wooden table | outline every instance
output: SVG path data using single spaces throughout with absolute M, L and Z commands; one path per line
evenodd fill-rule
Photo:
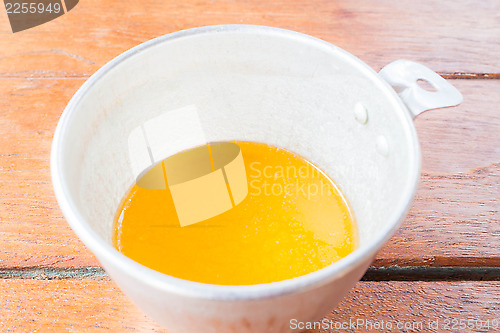
M 379 254 L 364 278 L 339 306 L 326 316 L 337 322 L 362 319 L 374 323 L 392 321 L 394 331 L 419 331 L 419 324 L 438 319 L 440 327 L 422 331 L 496 331 L 478 324 L 473 329 L 451 329 L 454 319 L 500 320 L 500 212 L 500 2 L 496 0 L 439 2 L 435 1 L 301 0 L 283 1 L 171 0 L 113 1 L 82 0 L 71 12 L 44 25 L 14 34 L 10 30 L 5 11 L 0 7 L 0 332 L 56 331 L 73 332 L 128 331 L 165 332 L 130 303 L 104 272 L 95 258 L 76 237 L 62 216 L 54 197 L 49 172 L 50 145 L 55 127 L 63 109 L 73 94 L 92 73 L 116 56 L 131 47 L 160 35 L 196 26 L 231 23 L 269 25 L 298 31 L 315 36 L 337 45 L 356 55 L 377 70 L 394 59 L 411 59 L 427 65 L 452 82 L 464 94 L 464 103 L 458 107 L 431 111 L 420 115 L 416 120 L 423 158 L 421 183 L 411 210 L 403 226 Z M 360 326 L 357 331 L 388 331 L 370 326 Z M 355 331 L 351 330 L 313 330 L 308 332 Z M 396 329 L 397 322 L 408 328 Z

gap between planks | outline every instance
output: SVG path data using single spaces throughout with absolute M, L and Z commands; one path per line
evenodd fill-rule
M 403 267 L 399 266 L 381 267 L 375 267 L 371 266 L 367 271 L 361 280 L 364 281 L 500 281 L 500 267 L 439 267 L 417 266 Z M 0 269 L 0 279 L 23 279 L 46 280 L 109 280 L 109 277 L 102 267 L 85 266 L 83 267 L 55 268 L 37 268 L 33 267 L 21 268 L 4 268 Z

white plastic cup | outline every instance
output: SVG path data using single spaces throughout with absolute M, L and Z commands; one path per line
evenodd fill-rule
M 354 56 L 324 41 L 298 33 L 269 27 L 238 25 L 225 25 L 198 28 L 169 34 L 139 45 L 112 60 L 87 80 L 70 101 L 59 122 L 54 136 L 51 159 L 51 173 L 57 199 L 68 222 L 81 239 L 93 252 L 111 277 L 139 308 L 173 333 L 286 332 L 291 331 L 291 323 L 318 320 L 336 305 L 362 276 L 378 251 L 403 221 L 413 198 L 420 175 L 420 151 L 412 118 L 426 109 L 459 104 L 462 96 L 444 80 L 424 66 L 401 60 L 388 65 L 380 75 Z M 111 243 L 113 219 L 122 198 L 135 180 L 128 156 L 127 138 L 134 128 L 159 114 L 195 104 L 208 141 L 243 140 L 262 142 L 288 149 L 315 163 L 335 181 L 349 201 L 358 224 L 360 240 L 358 249 L 339 261 L 313 273 L 280 282 L 248 286 L 225 286 L 197 283 L 168 276 L 145 267 L 118 252 Z M 418 78 L 427 80 L 437 88 L 436 92 L 426 92 L 415 83 Z M 399 96 L 382 77 L 397 89 Z

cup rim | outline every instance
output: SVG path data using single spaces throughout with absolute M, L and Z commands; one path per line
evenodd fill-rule
M 399 227 L 408 212 L 417 188 L 420 175 L 420 148 L 413 120 L 408 110 L 396 93 L 372 68 L 355 56 L 336 46 L 320 39 L 301 33 L 285 29 L 256 25 L 234 24 L 236 25 L 218 25 L 198 27 L 166 34 L 133 47 L 108 62 L 83 83 L 66 106 L 57 125 L 52 142 L 50 162 L 51 176 L 56 198 L 63 214 L 73 230 L 91 251 L 104 263 L 110 262 L 124 274 L 159 290 L 195 298 L 218 300 L 248 300 L 275 297 L 307 290 L 318 287 L 349 273 L 367 260 L 373 258 L 377 252 Z M 110 245 L 93 230 L 79 211 L 75 202 L 71 197 L 64 177 L 62 165 L 63 161 L 62 146 L 68 133 L 67 128 L 75 113 L 76 108 L 92 86 L 112 69 L 126 60 L 156 45 L 196 35 L 224 33 L 235 32 L 270 34 L 285 38 L 291 38 L 316 47 L 327 48 L 331 52 L 352 64 L 383 89 L 385 95 L 399 105 L 412 141 L 409 166 L 411 177 L 402 193 L 400 204 L 394 210 L 387 224 L 378 234 L 365 245 L 361 246 L 342 259 L 319 270 L 295 278 L 265 284 L 229 286 L 208 284 L 186 280 L 167 275 L 149 268 L 127 257 Z

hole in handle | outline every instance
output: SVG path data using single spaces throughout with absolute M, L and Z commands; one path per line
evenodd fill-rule
M 424 79 L 418 79 L 417 82 L 418 86 L 423 89 L 430 92 L 436 92 L 438 89 L 430 82 Z

